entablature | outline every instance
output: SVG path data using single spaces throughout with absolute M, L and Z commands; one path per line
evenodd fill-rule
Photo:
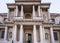
M 40 2 L 16 2 L 16 5 L 40 5 Z
M 22 22 L 15 22 L 15 24 L 19 24 L 22 25 L 20 24 L 25 25 L 39 25 L 43 22 L 24 22 L 20 21 Z
M 5 28 L 5 24 L 0 24 L 0 28 Z
M 15 2 L 41 2 L 41 0 L 15 0 Z
M 54 24 L 52 23 L 47 23 L 49 22 L 45 23 L 43 21 L 43 26 L 46 27 L 50 27 Z
M 49 10 L 50 6 L 50 3 L 41 3 L 41 8 L 48 8 Z
M 26 22 L 42 22 L 44 20 L 40 19 L 22 19 L 18 20 L 20 19 L 16 20 L 18 19 L 14 20 L 14 21 L 23 22 L 21 21 Z
M 16 4 L 14 3 L 7 3 L 7 7 L 10 8 L 14 9 L 15 7 L 16 9 Z

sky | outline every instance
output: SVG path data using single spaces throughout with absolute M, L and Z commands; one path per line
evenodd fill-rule
M 51 3 L 49 11 L 51 13 L 60 13 L 60 0 L 42 0 L 41 3 Z M 7 5 L 5 4 L 10 3 L 15 3 L 15 0 L 0 0 L 0 13 L 7 13 L 8 11 Z

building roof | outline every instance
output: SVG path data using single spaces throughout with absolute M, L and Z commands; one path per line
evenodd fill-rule
M 16 1 L 27 2 L 35 2 L 36 1 L 41 2 L 41 0 L 14 0 Z

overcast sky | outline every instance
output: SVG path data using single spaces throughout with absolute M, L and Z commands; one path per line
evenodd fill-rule
M 60 0 L 43 0 L 40 2 L 44 3 L 42 2 L 47 3 L 45 2 L 50 3 L 51 3 L 50 7 L 50 11 L 49 9 L 50 13 L 60 13 Z M 8 12 L 7 5 L 5 4 L 10 3 L 14 3 L 14 0 L 0 0 L 0 13 L 7 13 Z

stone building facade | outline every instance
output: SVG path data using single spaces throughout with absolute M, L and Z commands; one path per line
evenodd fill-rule
M 0 43 L 60 43 L 60 19 L 59 21 L 60 17 L 60 14 L 54 13 L 49 13 L 50 3 L 41 3 L 41 0 L 15 0 L 15 3 L 11 3 L 9 4 L 8 2 L 7 6 L 9 11 L 7 12 L 9 13 L 0 13 Z

